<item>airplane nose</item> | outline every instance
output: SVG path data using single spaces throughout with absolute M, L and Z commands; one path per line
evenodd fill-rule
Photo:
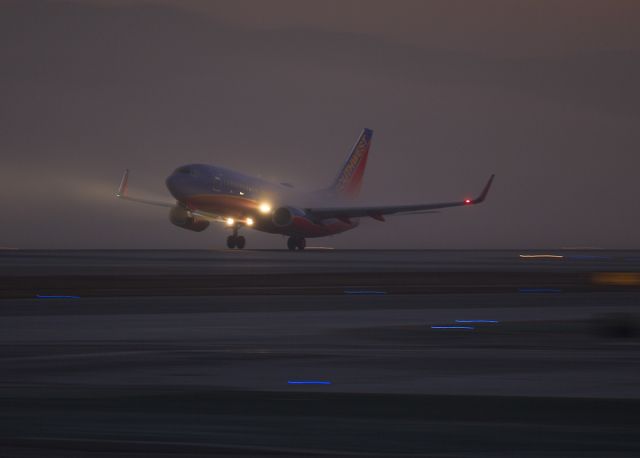
M 182 177 L 178 176 L 175 172 L 166 178 L 165 183 L 167 188 L 174 198 L 180 200 L 184 197 L 182 191 L 181 193 L 181 189 L 180 182 Z

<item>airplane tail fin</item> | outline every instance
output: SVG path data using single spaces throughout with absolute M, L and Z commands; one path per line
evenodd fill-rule
M 345 197 L 354 198 L 359 194 L 361 187 L 368 156 L 371 140 L 373 133 L 371 129 L 365 128 L 362 132 L 350 153 L 347 159 L 336 178 L 328 190 L 331 193 Z

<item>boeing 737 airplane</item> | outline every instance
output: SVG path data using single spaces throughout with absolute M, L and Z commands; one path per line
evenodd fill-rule
M 356 228 L 360 218 L 372 218 L 379 221 L 385 221 L 385 215 L 429 213 L 442 208 L 479 204 L 485 200 L 494 177 L 493 174 L 478 198 L 451 202 L 387 206 L 350 206 L 345 203 L 359 194 L 368 157 L 373 131 L 369 129 L 364 129 L 337 176 L 329 187 L 315 192 L 298 192 L 288 183 L 277 184 L 221 167 L 199 164 L 191 164 L 178 167 L 166 180 L 166 185 L 176 202 L 163 202 L 137 198 L 128 195 L 128 169 L 124 173 L 116 196 L 131 201 L 170 208 L 169 218 L 172 223 L 182 228 L 198 232 L 205 230 L 213 221 L 227 225 L 233 232 L 227 239 L 227 247 L 241 249 L 245 247 L 245 236 L 238 235 L 240 228 L 249 227 L 260 231 L 288 236 L 288 250 L 305 250 L 306 238 L 329 236 Z

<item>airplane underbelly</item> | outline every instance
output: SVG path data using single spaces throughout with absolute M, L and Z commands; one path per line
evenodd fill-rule
M 257 203 L 256 201 L 239 196 L 219 194 L 212 195 L 199 195 L 191 196 L 184 201 L 189 208 L 195 209 L 210 213 L 219 215 L 223 217 L 229 217 L 240 218 L 253 213 L 256 211 Z
M 189 208 L 226 217 L 230 217 L 240 219 L 251 215 L 255 222 L 253 228 L 263 232 L 312 238 L 333 235 L 355 228 L 358 224 L 357 219 L 347 222 L 333 218 L 323 220 L 319 223 L 304 216 L 295 216 L 288 227 L 278 227 L 273 223 L 271 215 L 260 215 L 257 211 L 258 202 L 240 196 L 220 194 L 202 194 L 188 197 L 183 201 Z
M 307 218 L 298 216 L 294 218 L 290 227 L 284 228 L 279 228 L 273 227 L 269 228 L 268 232 L 278 233 L 288 235 L 311 238 L 328 236 L 340 233 L 354 228 L 358 225 L 358 221 L 353 221 L 349 223 L 335 219 L 330 219 L 324 220 L 319 224 Z

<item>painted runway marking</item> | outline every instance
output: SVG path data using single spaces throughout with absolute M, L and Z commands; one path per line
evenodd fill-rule
M 290 380 L 289 379 L 288 384 L 293 385 L 331 385 L 330 381 L 309 380 Z
M 546 259 L 544 258 L 553 259 L 561 259 L 565 257 L 563 255 L 543 254 L 534 254 L 528 255 L 524 254 L 520 254 L 519 257 L 522 258 L 537 258 Z

